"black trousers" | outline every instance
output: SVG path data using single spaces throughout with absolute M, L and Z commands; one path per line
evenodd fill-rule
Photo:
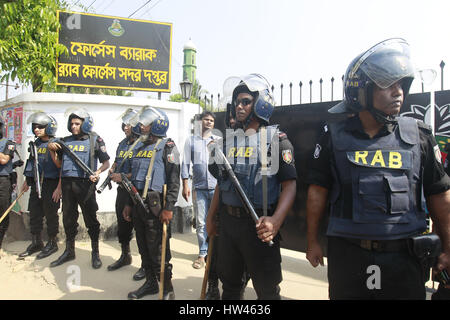
M 263 300 L 280 300 L 280 289 L 279 284 L 282 280 L 280 247 L 279 242 L 279 236 L 274 240 L 274 244 L 271 248 L 268 244 L 262 242 L 257 236 L 255 223 L 249 216 L 240 218 L 232 216 L 225 212 L 220 212 L 220 218 L 218 252 L 218 274 L 221 281 L 223 290 L 222 299 L 240 299 L 241 290 L 245 285 L 245 276 L 246 270 L 250 276 L 257 295 L 258 299 Z
M 370 251 L 362 248 L 339 237 L 328 237 L 328 270 L 329 292 L 330 299 L 362 299 L 366 300 L 371 299 L 426 299 L 425 284 L 423 278 L 422 267 L 416 258 L 409 254 L 407 250 L 395 252 L 384 252 Z
M 40 235 L 43 228 L 43 219 L 46 218 L 47 233 L 49 238 L 55 237 L 58 233 L 59 227 L 59 221 L 58 212 L 60 205 L 60 201 L 55 203 L 52 198 L 53 193 L 58 185 L 58 179 L 44 179 L 42 184 L 41 193 L 41 200 L 38 196 L 35 184 L 31 184 L 31 189 L 28 207 L 28 211 L 30 212 L 30 230 L 32 235 Z
M 0 217 L 1 217 L 11 204 L 11 196 L 12 188 L 11 181 L 9 176 L 0 176 Z M 0 224 L 0 237 L 4 238 L 3 237 L 6 233 L 7 230 L 9 226 L 9 213 L 3 220 Z M 1 243 L 1 238 L 0 241 Z
M 150 213 L 146 213 L 144 209 L 139 205 L 134 205 L 132 212 L 132 219 L 136 234 L 136 239 L 138 247 L 138 250 L 141 256 L 142 265 L 145 269 L 147 277 L 151 275 L 156 275 L 159 280 L 161 261 L 162 237 L 162 224 L 159 219 L 159 218 Z M 166 279 L 172 279 L 172 274 L 171 253 L 169 240 L 171 236 L 170 223 L 167 229 L 166 247 L 164 273 Z
M 117 189 L 117 195 L 116 199 L 115 208 L 118 226 L 118 234 L 117 232 L 119 243 L 124 244 L 129 244 L 132 238 L 133 223 L 130 221 L 126 221 L 123 217 L 122 213 L 125 206 L 128 202 L 129 196 L 128 192 L 123 188 L 119 186 Z
M 92 192 L 90 180 L 77 178 L 62 178 L 62 197 L 63 223 L 67 241 L 74 241 L 77 233 L 79 212 L 78 211 L 78 205 L 80 206 L 85 224 L 88 230 L 88 233 L 92 241 L 98 241 L 99 238 L 100 224 L 97 219 L 96 214 L 98 207 L 96 200 L 95 191 Z M 89 198 L 87 196 L 90 191 Z

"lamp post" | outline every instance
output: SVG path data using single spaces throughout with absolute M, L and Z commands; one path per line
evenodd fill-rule
M 186 79 L 181 82 L 180 81 L 180 85 L 182 96 L 185 101 L 185 102 L 189 100 L 191 96 L 192 93 L 193 83 Z

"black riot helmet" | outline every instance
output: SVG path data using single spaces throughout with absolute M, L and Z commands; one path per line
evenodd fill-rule
M 410 56 L 409 44 L 404 39 L 398 38 L 392 38 L 379 43 L 374 46 L 365 52 L 359 55 L 351 62 L 346 71 L 344 78 L 344 100 L 330 109 L 329 113 L 356 113 L 365 110 L 370 111 L 377 121 L 382 123 L 395 122 L 395 116 L 390 116 L 383 113 L 373 107 L 373 86 L 376 85 L 382 89 L 388 88 L 400 80 L 405 98 L 408 93 L 414 77 L 414 68 Z

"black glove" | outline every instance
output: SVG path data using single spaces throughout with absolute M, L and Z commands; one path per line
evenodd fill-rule
M 13 169 L 15 169 L 15 168 L 23 166 L 24 162 L 25 161 L 20 160 L 16 160 L 18 161 L 13 162 Z

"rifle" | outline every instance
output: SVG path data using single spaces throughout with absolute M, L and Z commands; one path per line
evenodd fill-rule
M 121 168 L 131 152 L 132 152 L 137 143 L 141 141 L 142 137 L 140 136 L 129 148 L 125 153 L 123 157 L 123 161 L 115 168 L 114 173 L 115 173 L 119 172 Z M 110 177 L 109 173 L 107 177 L 101 185 L 97 190 L 97 194 L 98 192 L 100 194 L 106 187 L 107 185 L 110 190 L 112 188 L 111 181 L 111 175 Z
M 30 150 L 30 154 L 33 159 L 33 175 L 35 182 L 36 187 L 36 191 L 38 195 L 39 198 L 41 198 L 41 184 L 39 171 L 38 166 L 39 165 L 38 160 L 37 148 L 35 142 L 30 140 L 29 144 Z
M 150 211 L 147 205 L 144 201 L 135 187 L 127 177 L 124 173 L 121 173 L 121 184 L 131 197 L 131 198 L 135 204 L 140 204 L 143 209 L 148 213 L 150 213 Z
M 217 164 L 222 166 L 227 172 L 230 179 L 236 190 L 241 201 L 244 206 L 245 211 L 249 214 L 256 224 L 259 218 L 252 204 L 249 200 L 238 180 L 229 162 L 226 157 L 218 146 L 216 141 L 209 142 L 208 148 L 213 151 L 214 151 L 218 158 L 216 162 Z M 273 246 L 273 241 L 269 241 L 268 244 L 269 246 Z M 216 146 L 214 149 L 214 144 Z
M 53 141 L 58 144 L 62 147 L 63 152 L 64 152 L 81 168 L 88 176 L 95 175 L 94 171 L 90 168 L 73 152 L 62 140 L 58 139 L 58 140 Z

